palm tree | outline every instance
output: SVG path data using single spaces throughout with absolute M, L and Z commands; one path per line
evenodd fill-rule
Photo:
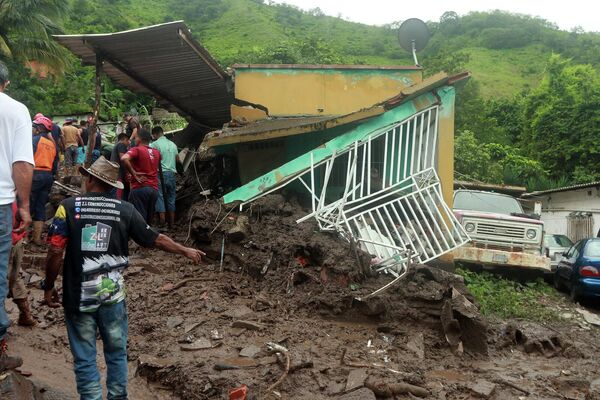
M 69 1 L 65 0 L 0 0 L 0 56 L 12 59 L 19 62 L 35 61 L 47 65 L 55 72 L 62 72 L 66 66 L 68 57 L 67 51 L 54 40 L 51 35 L 62 31 L 58 22 L 67 13 Z

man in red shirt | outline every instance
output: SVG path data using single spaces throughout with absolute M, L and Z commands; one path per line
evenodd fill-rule
M 149 131 L 143 129 L 138 133 L 139 145 L 128 150 L 128 152 L 122 156 L 121 160 L 132 177 L 129 200 L 144 218 L 149 225 L 154 214 L 155 206 L 158 196 L 158 174 L 161 157 L 160 151 L 149 146 L 151 139 L 151 135 Z

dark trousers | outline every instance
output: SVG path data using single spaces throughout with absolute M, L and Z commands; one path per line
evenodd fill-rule
M 54 180 L 52 173 L 49 171 L 34 171 L 30 197 L 30 211 L 33 221 L 46 221 L 46 203 L 48 202 L 49 196 Z
M 151 187 L 142 187 L 142 188 L 131 189 L 129 196 L 129 202 L 132 203 L 137 210 L 142 216 L 149 225 L 150 223 L 155 211 L 155 207 L 158 196 L 158 190 Z

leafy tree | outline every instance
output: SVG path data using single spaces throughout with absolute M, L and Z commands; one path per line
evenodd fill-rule
M 524 101 L 524 121 L 526 121 L 521 137 L 521 145 L 526 154 L 539 160 L 550 172 L 552 178 L 559 178 L 565 175 L 576 181 L 585 181 L 594 180 L 600 177 L 600 150 L 598 150 L 598 132 L 600 132 L 600 73 L 590 65 L 576 65 L 558 55 L 553 55 L 549 61 L 547 68 L 547 74 L 540 85 Z
M 22 63 L 33 60 L 47 65 L 60 72 L 66 67 L 67 54 L 64 48 L 52 39 L 51 35 L 60 32 L 60 27 L 56 21 L 60 21 L 67 11 L 68 3 L 63 0 L 1 0 L 0 5 L 0 55 Z

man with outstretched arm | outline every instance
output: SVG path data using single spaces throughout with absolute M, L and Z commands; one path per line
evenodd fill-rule
M 33 174 L 34 162 L 33 149 L 31 139 L 32 122 L 27 107 L 8 96 L 4 92 L 9 83 L 8 69 L 5 64 L 0 61 L 0 372 L 7 369 L 16 368 L 22 365 L 22 360 L 18 357 L 8 356 L 5 338 L 10 322 L 4 306 L 5 301 L 8 291 L 8 283 L 7 274 L 12 241 L 12 204 L 15 200 L 15 189 L 18 197 L 18 214 L 21 222 L 14 232 L 23 233 L 31 223 L 29 201 Z
M 44 303 L 51 307 L 59 307 L 58 294 L 54 286 L 56 277 L 63 265 L 63 297 L 62 302 L 65 312 L 65 319 L 70 346 L 74 361 L 77 389 L 81 400 L 102 400 L 102 388 L 96 362 L 96 334 L 98 330 L 103 343 L 104 355 L 107 367 L 107 400 L 127 400 L 127 340 L 128 326 L 123 273 L 128 264 L 128 242 L 130 238 L 141 246 L 158 248 L 165 251 L 182 255 L 196 263 L 200 262 L 204 253 L 199 250 L 182 246 L 151 228 L 132 204 L 112 197 L 113 188 L 122 189 L 123 185 L 119 180 L 119 164 L 110 162 L 102 156 L 87 169 L 80 166 L 80 171 L 85 180 L 86 194 L 64 200 L 59 206 L 49 233 L 50 246 L 46 262 L 46 276 L 42 286 L 45 292 Z

